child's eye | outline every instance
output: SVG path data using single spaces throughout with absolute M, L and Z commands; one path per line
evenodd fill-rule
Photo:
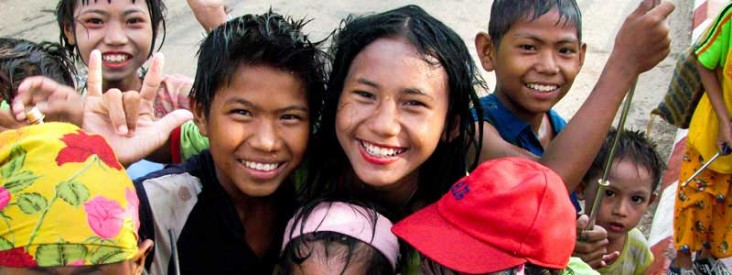
M 304 120 L 304 118 L 298 115 L 294 114 L 285 114 L 281 116 L 280 119 L 284 120 L 293 121 L 300 121 Z
M 375 95 L 371 93 L 364 91 L 360 91 L 356 90 L 358 91 L 354 91 L 355 94 L 362 98 L 369 99 L 374 99 L 375 97 Z
M 574 48 L 566 47 L 565 48 L 561 48 L 559 51 L 560 54 L 568 55 L 573 54 L 577 52 Z
M 248 111 L 243 109 L 235 109 L 229 112 L 232 114 L 242 116 L 250 116 L 252 115 L 251 112 Z
M 420 101 L 416 100 L 409 100 L 404 103 L 405 106 L 414 106 L 416 107 L 427 106 L 426 104 Z
M 532 51 L 536 50 L 536 47 L 532 45 L 526 44 L 522 44 L 518 46 L 519 49 L 525 51 Z
M 645 202 L 645 198 L 641 196 L 634 196 L 631 198 L 633 202 L 637 204 L 641 204 L 641 203 Z
M 127 20 L 127 23 L 130 24 L 137 24 L 144 23 L 145 21 L 144 19 L 140 18 L 131 18 Z
M 607 197 L 611 197 L 615 195 L 615 192 L 611 190 L 605 190 L 605 194 Z
M 95 26 L 103 24 L 103 20 L 98 18 L 88 18 L 83 21 L 86 26 Z

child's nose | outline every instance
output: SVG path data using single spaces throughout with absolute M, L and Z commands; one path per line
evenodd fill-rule
M 281 141 L 281 135 L 276 125 L 273 125 L 273 123 L 260 123 L 257 127 L 249 141 L 250 146 L 255 149 L 260 151 L 267 152 L 274 152 L 280 149 Z
M 127 36 L 123 27 L 122 24 L 115 22 L 109 22 L 107 29 L 105 33 L 105 38 L 104 43 L 112 45 L 118 45 L 127 43 Z
M 539 73 L 546 74 L 555 74 L 559 73 L 559 67 L 557 63 L 556 57 L 554 53 L 546 50 L 540 53 L 538 62 L 536 68 Z
M 616 201 L 613 206 L 613 215 L 617 216 L 624 217 L 627 215 L 628 206 L 628 202 L 625 200 L 616 200 Z
M 384 101 L 380 102 L 378 106 L 368 119 L 368 128 L 375 133 L 381 136 L 395 136 L 399 133 L 400 129 L 400 125 L 397 117 L 398 117 L 397 107 L 395 102 L 388 101 Z

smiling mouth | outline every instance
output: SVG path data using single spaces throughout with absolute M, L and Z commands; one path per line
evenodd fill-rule
M 127 54 L 105 54 L 101 57 L 103 61 L 109 63 L 116 64 L 125 62 L 132 58 L 131 57 L 131 56 Z
M 359 141 L 362 147 L 368 155 L 378 158 L 388 158 L 397 156 L 402 154 L 408 150 L 406 148 L 390 147 L 384 147 L 363 141 Z
M 284 164 L 285 163 L 264 163 L 249 161 L 243 161 L 242 159 L 241 163 L 243 163 L 245 167 L 258 171 L 265 172 L 270 172 L 275 170 Z
M 528 88 L 536 91 L 542 93 L 546 93 L 551 92 L 557 90 L 561 86 L 549 84 L 528 83 L 526 83 L 523 85 Z

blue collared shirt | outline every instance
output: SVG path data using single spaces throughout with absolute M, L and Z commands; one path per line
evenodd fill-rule
M 517 116 L 504 106 L 493 93 L 480 99 L 483 110 L 483 119 L 495 127 L 503 139 L 518 147 L 526 150 L 539 157 L 543 155 L 544 149 L 538 138 L 536 133 L 532 130 L 530 124 Z M 547 112 L 555 136 L 566 126 L 566 121 L 556 112 L 551 109 Z M 577 211 L 581 209 L 575 193 L 573 192 L 570 197 Z M 473 118 L 477 120 L 475 112 Z

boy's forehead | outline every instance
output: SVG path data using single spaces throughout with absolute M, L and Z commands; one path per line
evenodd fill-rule
M 536 28 L 540 27 L 545 28 L 562 29 L 560 30 L 570 31 L 575 38 L 579 37 L 581 31 L 573 20 L 567 15 L 562 15 L 557 8 L 555 8 L 543 14 L 536 16 L 532 10 L 527 11 L 517 20 L 512 23 L 508 29 L 508 33 L 520 26 L 532 28 Z

